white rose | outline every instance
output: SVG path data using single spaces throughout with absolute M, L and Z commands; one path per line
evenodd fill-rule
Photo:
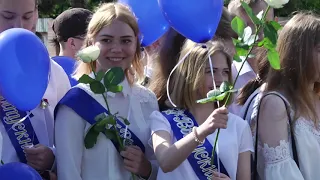
M 97 60 L 100 54 L 100 49 L 96 46 L 91 46 L 87 47 L 79 51 L 76 56 L 80 58 L 84 63 L 89 63 L 93 61 Z
M 277 8 L 275 9 L 281 8 L 290 1 L 288 0 L 265 0 L 267 4 L 273 8 Z

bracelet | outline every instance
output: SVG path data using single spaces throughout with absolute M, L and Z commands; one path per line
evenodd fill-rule
M 205 141 L 200 141 L 197 134 L 196 129 L 198 128 L 194 127 L 192 129 L 192 133 L 194 137 L 194 140 L 199 144 L 203 144 L 204 142 Z

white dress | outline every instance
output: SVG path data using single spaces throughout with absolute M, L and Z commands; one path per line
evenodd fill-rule
M 253 152 L 252 138 L 249 126 L 246 121 L 237 116 L 233 114 L 229 113 L 229 118 L 228 122 L 227 129 L 221 129 L 217 148 L 217 153 L 221 161 L 228 172 L 231 179 L 234 180 L 236 179 L 237 168 L 238 162 L 238 157 L 240 153 L 249 151 Z M 181 165 L 171 172 L 165 174 L 159 167 L 158 176 L 157 180 L 187 180 L 199 180 L 196 174 L 193 170 L 188 160 L 185 160 Z M 151 129 L 152 134 L 158 131 L 167 131 L 171 136 L 173 144 L 177 141 L 173 134 L 170 123 L 168 121 L 159 111 L 154 111 L 151 116 L 152 120 Z M 207 137 L 208 140 L 213 146 L 215 139 L 217 131 Z
M 57 163 L 59 180 L 129 180 L 131 177 L 131 173 L 124 168 L 123 160 L 114 146 L 112 142 L 100 133 L 97 142 L 94 147 L 90 149 L 86 149 L 84 145 L 84 138 L 88 129 L 91 125 L 77 114 L 73 110 L 66 106 L 62 105 L 57 113 L 55 131 L 55 141 L 57 149 Z M 154 94 L 146 88 L 136 84 L 130 87 L 126 79 L 121 84 L 123 87 L 123 91 L 117 94 L 111 93 L 107 93 L 107 97 L 111 113 L 119 112 L 119 116 L 127 117 L 130 107 L 130 115 L 128 119 L 130 122 L 129 129 L 139 138 L 146 148 L 145 155 L 149 159 L 153 166 L 152 173 L 149 179 L 156 179 L 158 166 L 152 148 L 147 145 L 150 138 L 150 115 L 153 111 L 158 110 L 157 100 Z M 106 108 L 102 95 L 93 94 L 88 85 L 80 84 L 75 86 L 84 90 L 102 105 Z
M 43 97 L 48 100 L 49 106 L 45 109 L 43 109 L 39 106 L 30 112 L 35 116 L 30 118 L 31 123 L 36 134 L 40 144 L 50 147 L 55 154 L 54 145 L 54 111 L 55 107 L 60 100 L 70 88 L 70 83 L 68 78 L 66 74 L 62 68 L 58 64 L 51 60 L 51 67 L 50 74 L 51 72 L 49 83 L 45 93 Z M 3 137 L 3 146 L 1 159 L 2 159 L 4 163 L 15 162 L 20 161 L 15 150 L 5 129 L 1 121 L 0 123 L 0 131 Z
M 319 166 L 320 168 L 320 124 L 316 129 L 313 122 L 301 117 L 297 119 L 297 120 L 294 126 L 294 135 L 296 139 L 296 148 L 298 156 L 300 169 L 298 167 L 293 158 L 292 151 L 291 134 L 288 122 L 280 123 L 282 122 L 270 120 L 274 125 L 272 129 L 266 131 L 269 133 L 265 134 L 259 130 L 258 153 L 258 172 L 261 179 L 266 180 L 314 180 L 319 179 L 320 175 Z M 259 102 L 262 96 L 261 92 L 250 105 L 252 111 L 250 125 L 255 139 L 256 130 L 257 110 Z M 288 101 L 279 93 L 275 92 L 284 98 L 289 105 Z M 291 116 L 293 116 L 292 110 L 290 110 Z M 266 139 L 266 140 L 262 142 L 261 138 Z

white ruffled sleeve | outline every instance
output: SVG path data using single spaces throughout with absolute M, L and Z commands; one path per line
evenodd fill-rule
M 258 172 L 261 179 L 266 180 L 302 180 L 304 179 L 300 171 L 293 158 L 291 149 L 290 136 L 290 130 L 288 122 L 288 118 L 286 108 L 284 103 L 282 99 L 275 95 L 267 95 L 262 101 L 260 112 L 259 120 L 258 143 Z M 256 121 L 250 122 L 255 123 Z

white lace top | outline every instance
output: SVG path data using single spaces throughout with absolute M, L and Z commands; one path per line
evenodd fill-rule
M 261 123 L 260 119 L 259 122 L 258 151 L 258 172 L 261 179 L 268 180 L 315 180 L 320 178 L 320 132 L 314 126 L 313 122 L 300 117 L 296 122 L 294 126 L 294 133 L 299 163 L 299 169 L 293 158 L 292 151 L 292 147 L 288 118 L 284 118 L 281 120 L 271 120 L 263 123 L 263 128 L 261 128 Z M 255 138 L 256 130 L 256 125 L 258 105 L 263 93 L 259 93 L 250 105 L 249 113 L 251 112 L 251 116 L 248 114 L 246 118 L 250 123 L 251 128 L 254 141 L 256 142 Z M 291 106 L 286 99 L 279 93 L 275 92 L 285 99 L 289 106 Z M 290 110 L 291 115 L 293 115 L 292 109 Z
M 86 149 L 84 145 L 84 140 L 87 130 L 92 126 L 84 120 L 70 108 L 65 106 L 61 106 L 57 114 L 55 128 L 55 141 L 57 149 L 57 163 L 59 180 L 127 180 L 131 179 L 130 173 L 124 168 L 123 159 L 119 154 L 111 141 L 102 134 L 99 135 L 97 142 L 94 147 L 90 149 Z M 153 170 L 149 179 L 156 179 L 158 167 L 152 148 L 147 144 L 151 134 L 150 125 L 150 116 L 152 112 L 158 110 L 157 100 L 154 94 L 149 90 L 139 85 L 135 84 L 131 87 L 126 80 L 121 84 L 123 87 L 123 91 L 117 94 L 111 93 L 107 93 L 107 97 L 111 112 L 119 112 L 119 116 L 126 117 L 130 114 L 128 119 L 130 122 L 129 128 L 141 141 L 145 147 L 145 155 L 151 162 L 153 166 Z M 84 90 L 106 108 L 102 95 L 93 94 L 87 85 L 79 84 L 78 87 Z

